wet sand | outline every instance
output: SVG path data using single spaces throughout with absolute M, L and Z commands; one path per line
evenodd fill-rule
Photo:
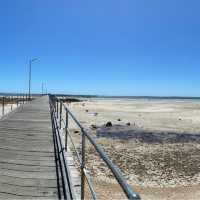
M 199 193 L 196 192 L 200 187 L 200 121 L 200 101 L 182 100 L 148 100 L 92 100 L 79 103 L 73 103 L 69 106 L 75 115 L 105 149 L 109 156 L 122 170 L 129 183 L 134 186 L 144 199 L 199 199 Z M 87 158 L 87 164 L 94 178 L 97 178 L 107 184 L 114 189 L 116 187 L 111 174 L 101 162 L 91 146 L 88 145 Z M 105 124 L 110 121 L 112 123 L 112 127 L 105 127 Z M 76 130 L 75 126 L 70 123 L 71 130 Z M 79 137 L 81 133 L 74 133 L 75 138 Z M 187 190 L 187 195 L 182 194 Z M 154 191 L 152 194 L 147 191 Z

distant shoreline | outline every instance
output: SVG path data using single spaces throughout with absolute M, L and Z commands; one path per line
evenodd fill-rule
M 191 100 L 196 100 L 194 99 L 200 100 L 200 97 L 191 96 L 123 96 L 119 95 L 114 96 L 106 95 L 82 95 L 64 94 L 55 94 L 56 96 L 63 97 L 69 97 L 86 98 L 100 98 L 111 99 L 115 98 L 120 99 L 159 99 L 169 99 L 182 100 L 186 99 Z M 0 93 L 0 96 L 14 96 L 26 94 L 27 93 Z M 42 94 L 36 93 L 35 93 L 31 95 L 34 96 L 39 96 Z

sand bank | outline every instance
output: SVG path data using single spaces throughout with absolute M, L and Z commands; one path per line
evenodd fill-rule
M 72 103 L 69 107 L 82 124 L 90 131 L 100 144 L 102 144 L 110 158 L 121 168 L 125 176 L 130 184 L 135 186 L 138 192 L 142 194 L 143 199 L 184 199 L 182 193 L 186 190 L 188 191 L 186 198 L 197 199 L 199 194 L 194 195 L 194 190 L 200 189 L 200 109 L 200 101 L 183 100 L 179 101 L 175 100 L 147 100 L 91 100 L 80 103 Z M 88 144 L 87 155 L 87 165 L 93 177 L 108 184 L 114 188 L 115 185 L 111 174 L 100 160 L 92 147 Z M 77 145 L 80 141 L 80 133 L 74 133 L 74 137 L 77 141 Z M 69 125 L 73 132 L 78 129 L 72 124 Z M 114 125 L 111 127 L 105 127 L 105 125 L 109 121 Z M 151 188 L 154 195 L 150 194 Z M 162 197 L 163 191 L 166 196 Z M 130 123 L 128 127 L 126 123 Z M 175 194 L 176 188 L 178 192 Z

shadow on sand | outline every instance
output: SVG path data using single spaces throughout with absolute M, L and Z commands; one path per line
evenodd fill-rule
M 180 143 L 185 142 L 183 143 L 192 142 L 200 142 L 200 134 L 185 133 L 167 132 L 155 132 L 147 131 L 137 127 L 126 126 L 120 125 L 114 125 L 111 127 L 107 127 L 103 126 L 97 129 L 97 137 L 103 137 L 115 139 L 127 140 L 131 139 L 135 139 L 141 142 L 150 143 Z

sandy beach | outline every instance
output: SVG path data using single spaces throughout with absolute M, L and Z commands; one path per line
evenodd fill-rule
M 90 99 L 83 102 L 69 104 L 70 109 L 87 130 L 91 132 L 98 142 L 102 145 L 109 156 L 122 170 L 129 183 L 141 194 L 142 199 L 175 199 L 200 199 L 200 193 L 200 162 L 200 101 L 196 100 L 177 100 L 163 99 L 159 100 L 141 99 L 131 100 L 109 99 Z M 103 192 L 103 186 L 109 187 L 113 189 L 117 187 L 111 174 L 100 160 L 92 147 L 88 144 L 87 153 L 87 163 L 88 169 L 96 182 L 101 182 Z M 71 122 L 70 127 L 76 141 L 78 144 L 80 141 L 80 132 Z M 110 198 L 123 198 L 123 196 L 117 196 L 113 193 Z M 104 126 L 107 122 L 111 122 L 112 126 L 108 127 Z M 101 185 L 97 190 L 101 193 Z
M 141 99 L 141 100 L 90 100 L 85 102 L 83 107 L 83 103 L 75 103 L 71 104 L 70 109 L 76 114 L 79 119 L 85 126 L 89 126 L 93 124 L 100 126 L 104 124 L 109 121 L 111 121 L 115 124 L 119 124 L 123 125 L 128 122 L 146 130 L 155 131 L 174 131 L 180 133 L 199 133 L 200 127 L 200 101 L 182 100 L 146 100 Z M 98 113 L 96 117 L 94 113 Z M 118 121 L 119 118 L 122 121 Z M 88 110 L 88 112 L 84 111 Z

